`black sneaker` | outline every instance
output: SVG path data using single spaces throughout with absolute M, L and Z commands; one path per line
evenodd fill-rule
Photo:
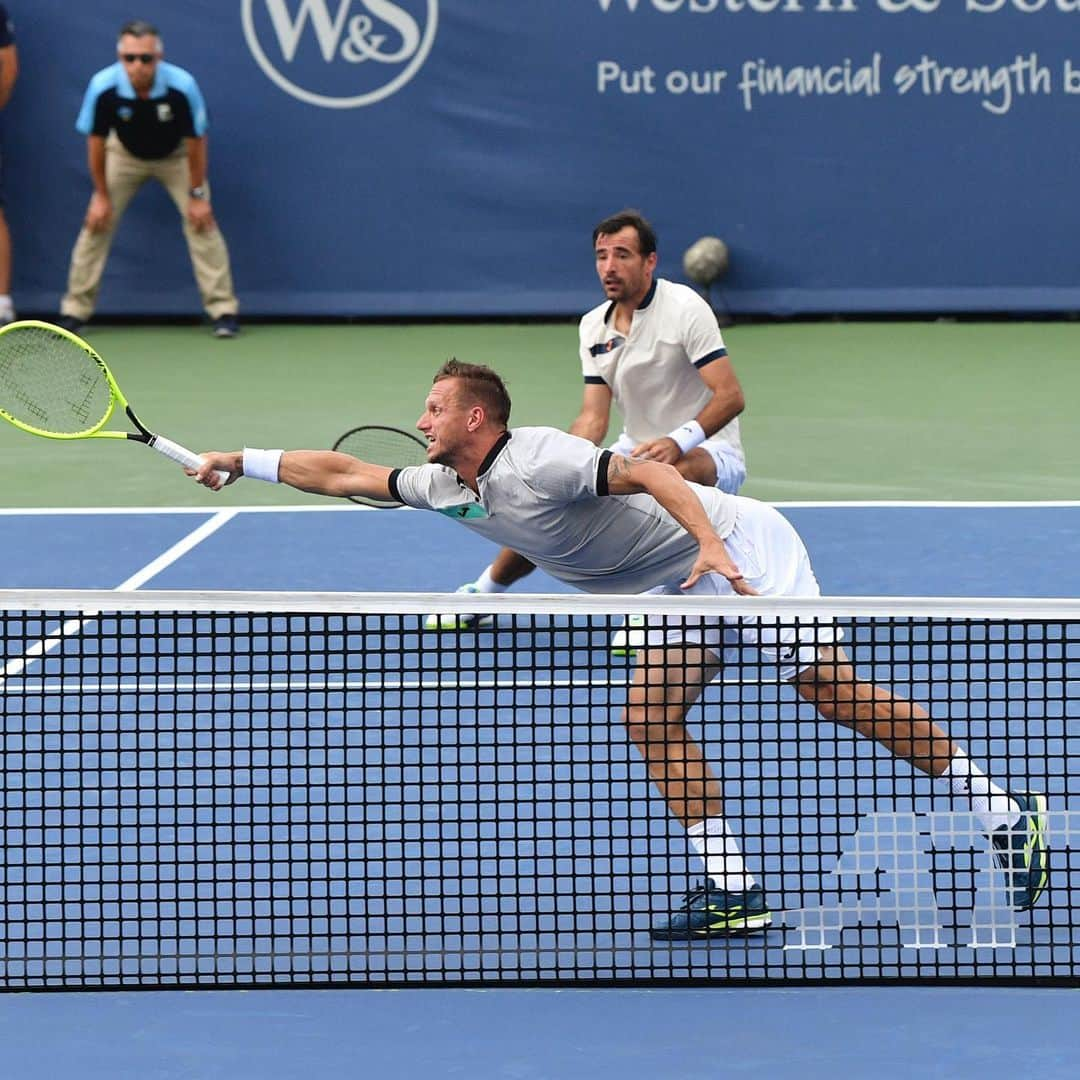
M 1014 827 L 1003 826 L 991 833 L 995 862 L 1004 871 L 1014 909 L 1020 911 L 1031 909 L 1045 890 L 1048 880 L 1047 800 L 1045 795 L 1038 793 L 1012 793 L 1012 797 L 1021 810 L 1021 818 Z
M 772 917 L 766 904 L 763 891 L 758 884 L 743 892 L 729 892 L 719 889 L 711 879 L 707 879 L 686 894 L 680 907 L 666 919 L 651 929 L 651 939 L 661 941 L 705 939 L 749 934 L 767 929 L 771 925 Z
M 62 315 L 58 316 L 55 321 L 55 325 L 72 333 L 79 333 L 85 324 L 83 320 L 71 315 Z
M 236 337 L 239 332 L 238 320 L 236 314 L 227 314 L 216 318 L 213 322 L 213 335 L 218 338 L 229 339 Z

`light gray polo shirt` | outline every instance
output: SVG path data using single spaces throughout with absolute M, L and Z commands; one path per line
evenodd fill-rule
M 520 427 L 503 435 L 482 464 L 478 479 L 479 497 L 447 466 L 428 464 L 395 470 L 389 479 L 393 496 L 410 507 L 435 510 L 456 519 L 476 533 L 522 554 L 558 579 L 590 593 L 640 593 L 663 584 L 685 579 L 697 556 L 698 543 L 649 494 L 607 495 L 607 474 L 611 451 L 596 448 L 591 442 L 549 427 Z M 720 536 L 725 538 L 734 527 L 736 500 L 718 489 L 690 483 Z

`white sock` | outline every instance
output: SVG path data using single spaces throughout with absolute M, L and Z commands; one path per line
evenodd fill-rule
M 937 779 L 949 782 L 952 796 L 968 800 L 973 813 L 978 817 L 986 832 L 990 833 L 1002 826 L 1014 827 L 1022 817 L 1019 808 L 1006 791 L 991 780 L 967 755 L 962 749 L 958 749 L 946 768 Z
M 480 593 L 500 593 L 506 591 L 508 586 L 500 584 L 494 581 L 491 575 L 492 566 L 488 566 L 479 577 L 475 583 L 477 588 Z
M 747 873 L 742 855 L 737 842 L 730 832 L 723 818 L 708 818 L 690 827 L 688 833 L 691 845 L 704 862 L 706 875 L 719 888 L 729 892 L 744 892 L 754 885 L 754 878 Z

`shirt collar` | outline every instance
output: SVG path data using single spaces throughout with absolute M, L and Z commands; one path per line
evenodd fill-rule
M 638 306 L 636 310 L 643 310 L 649 306 L 655 296 L 659 279 L 654 276 L 651 286 Z M 611 301 L 608 307 L 604 314 L 603 320 L 605 324 L 609 323 L 616 306 L 617 301 Z
M 511 432 L 507 430 L 500 435 L 498 439 L 493 445 L 479 467 L 477 475 L 478 479 L 484 475 L 492 466 L 504 447 L 509 441 L 511 437 Z
M 118 60 L 116 64 L 117 74 L 116 85 L 118 96 L 129 99 L 136 99 L 137 95 L 122 63 Z M 167 92 L 167 86 L 163 72 L 164 63 L 159 61 L 156 68 L 154 80 L 150 92 L 150 98 L 157 98 L 164 97 Z

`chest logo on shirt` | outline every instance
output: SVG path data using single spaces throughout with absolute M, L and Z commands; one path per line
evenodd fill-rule
M 159 122 L 164 123 L 170 123 L 173 119 L 173 112 L 171 106 L 168 102 L 157 103 L 157 117 Z
M 483 507 L 478 504 L 472 503 L 451 507 L 439 508 L 438 512 L 448 517 L 460 520 L 484 518 L 488 516 Z
M 617 335 L 604 342 L 590 346 L 590 354 L 594 357 L 611 352 L 620 347 L 624 344 L 626 339 Z
M 133 110 L 127 106 L 120 106 L 117 111 L 120 120 L 127 122 L 131 120 L 133 115 Z

